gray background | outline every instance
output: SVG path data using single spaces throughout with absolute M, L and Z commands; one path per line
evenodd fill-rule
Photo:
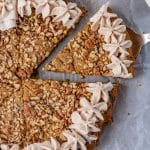
M 112 125 L 106 127 L 106 129 L 101 139 L 100 147 L 95 148 L 98 150 L 150 150 L 150 43 L 145 45 L 139 55 L 136 66 L 136 72 L 134 80 L 118 80 L 121 84 L 119 94 L 114 112 L 114 121 Z M 125 23 L 136 31 L 140 33 L 150 33 L 150 8 L 146 4 L 144 0 L 110 0 L 110 5 L 117 14 L 124 19 Z M 39 74 L 41 78 L 46 79 L 64 80 L 68 79 L 75 82 L 82 81 L 94 82 L 95 81 L 106 81 L 109 80 L 104 78 L 98 77 L 88 77 L 84 79 L 78 75 L 67 75 L 56 73 L 46 72 L 42 71 L 42 67 L 47 63 L 57 54 L 60 49 L 64 47 L 67 42 L 76 35 L 76 34 L 84 25 L 88 21 L 89 17 L 93 15 L 104 2 L 109 0 L 76 0 L 81 3 L 88 9 L 88 13 L 86 17 L 82 20 L 73 33 L 60 44 L 59 45 L 52 54 L 39 68 Z

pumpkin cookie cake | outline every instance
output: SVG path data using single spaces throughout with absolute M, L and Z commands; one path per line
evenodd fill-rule
M 45 70 L 49 71 L 58 72 L 71 73 L 75 73 L 83 75 L 83 76 L 88 75 L 98 75 L 115 77 L 128 78 L 132 78 L 134 73 L 133 65 L 135 61 L 134 51 L 138 51 L 132 48 L 132 42 L 126 26 L 123 24 L 123 20 L 116 15 L 118 14 L 113 13 L 112 10 L 105 5 L 103 5 L 99 10 L 89 21 L 81 31 L 77 35 L 76 37 L 69 42 L 65 48 L 58 53 L 50 63 L 45 66 Z
M 29 79 L 34 71 L 52 51 L 62 39 L 68 35 L 70 31 L 85 13 L 84 9 L 78 7 L 76 3 L 62 0 L 0 0 L 0 149 L 3 150 L 78 150 L 92 150 L 96 145 L 103 131 L 104 126 L 112 122 L 112 114 L 113 108 L 118 92 L 118 84 L 106 83 L 99 82 L 95 83 L 75 83 L 36 79 Z M 124 25 L 122 25 L 122 20 L 115 14 L 108 10 L 104 5 L 100 10 L 90 21 L 82 31 L 68 45 L 54 60 L 51 65 L 47 66 L 48 70 L 95 75 L 109 75 L 117 77 L 132 78 L 132 66 L 134 58 L 131 47 L 132 43 Z M 109 29 L 111 26 L 111 32 Z

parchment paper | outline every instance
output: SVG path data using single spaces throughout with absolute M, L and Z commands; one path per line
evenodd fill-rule
M 114 110 L 114 121 L 112 125 L 106 127 L 105 131 L 101 139 L 101 143 L 99 145 L 96 149 L 99 150 L 150 150 L 150 43 L 145 45 L 142 50 L 138 57 L 137 63 L 135 67 L 136 67 L 136 72 L 134 80 L 119 80 L 120 84 L 119 96 L 117 100 L 116 106 Z M 127 25 L 135 30 L 140 33 L 149 32 L 150 34 L 150 8 L 146 4 L 144 0 L 110 0 L 110 5 L 117 14 L 122 17 Z M 46 72 L 42 71 L 42 67 L 47 63 L 57 54 L 60 49 L 64 47 L 69 40 L 73 38 L 76 34 L 84 25 L 88 20 L 98 9 L 102 5 L 109 0 L 77 0 L 85 6 L 88 11 L 87 15 L 76 28 L 76 30 L 57 47 L 49 58 L 40 66 L 38 71 L 40 78 L 45 79 L 64 80 L 68 79 L 74 82 L 85 81 L 89 82 L 102 81 L 107 81 L 108 79 L 100 77 L 88 77 L 83 80 L 81 76 L 75 75 L 67 75 L 55 73 Z M 110 78 L 113 82 L 115 80 Z

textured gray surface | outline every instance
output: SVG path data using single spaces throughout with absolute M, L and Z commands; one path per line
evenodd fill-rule
M 121 85 L 118 100 L 114 112 L 114 123 L 110 126 L 107 127 L 101 139 L 101 146 L 96 148 L 98 150 L 150 150 L 150 42 L 142 49 L 141 53 L 138 58 L 136 66 L 136 72 L 134 80 L 120 80 Z M 116 13 L 123 18 L 126 24 L 134 29 L 140 33 L 146 32 L 150 32 L 150 9 L 143 0 L 110 0 L 110 4 Z M 88 18 L 94 14 L 103 3 L 108 0 L 80 0 L 81 4 L 82 2 L 88 10 L 88 15 L 81 22 L 71 36 L 66 39 L 57 47 L 55 51 L 39 69 L 39 74 L 41 78 L 46 79 L 51 79 L 64 80 L 69 79 L 76 82 L 79 81 L 106 81 L 108 80 L 100 77 L 89 77 L 83 80 L 80 76 L 74 75 L 70 75 L 58 74 L 47 72 L 43 72 L 41 69 L 44 64 L 48 62 L 57 54 L 60 49 L 64 47 L 67 42 L 77 33 L 88 20 Z

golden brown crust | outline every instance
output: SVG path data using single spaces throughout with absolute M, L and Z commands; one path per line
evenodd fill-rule
M 133 44 L 132 47 L 132 51 L 134 58 L 135 59 L 136 59 L 140 51 L 141 47 L 142 47 L 144 42 L 142 37 L 137 33 L 130 28 L 127 28 L 127 31 L 129 35 L 131 40 L 132 40 Z
M 109 73 L 108 67 L 107 69 L 106 67 L 106 63 L 107 65 L 110 61 L 105 51 L 101 50 L 101 44 L 103 41 L 103 37 L 99 38 L 99 36 L 97 32 L 93 32 L 91 29 L 90 24 L 87 24 L 77 35 L 74 39 L 69 42 L 67 46 L 62 50 L 58 54 L 52 61 L 51 63 L 45 66 L 46 71 L 47 70 L 59 72 L 74 73 L 78 73 L 84 75 L 99 75 L 107 73 Z
M 129 54 L 129 58 L 128 56 L 129 60 L 132 60 L 133 61 L 132 66 L 131 64 L 128 68 L 129 73 L 135 74 L 134 73 L 135 70 L 133 65 L 135 64 L 135 57 L 133 53 L 134 50 L 132 46 L 131 48 L 128 49 Z M 131 40 L 130 36 L 128 32 L 129 31 L 126 31 L 127 39 L 130 40 Z
M 129 53 L 130 51 L 131 60 L 133 60 L 133 65 L 128 68 L 129 72 L 133 74 L 134 74 L 135 70 L 134 66 L 132 66 L 136 63 L 136 59 L 138 55 L 143 44 L 143 40 L 141 36 L 133 31 L 132 29 L 128 28 L 127 27 L 128 39 L 130 39 L 133 43 L 132 48 L 130 48 Z

